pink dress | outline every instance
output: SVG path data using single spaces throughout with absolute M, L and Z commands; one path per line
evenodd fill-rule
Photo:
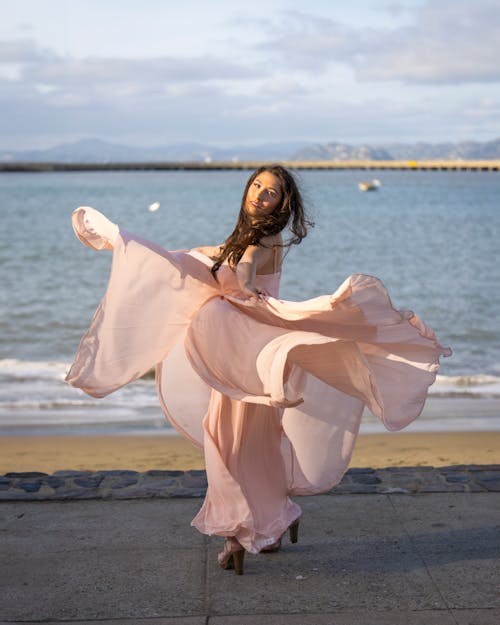
M 236 537 L 247 550 L 256 553 L 274 542 L 300 514 L 300 508 L 288 496 L 321 493 L 337 484 L 348 467 L 365 404 L 391 430 L 401 430 L 419 415 L 438 370 L 440 356 L 450 356 L 451 350 L 440 345 L 432 330 L 410 311 L 395 311 L 383 284 L 375 277 L 359 274 L 351 276 L 332 294 L 300 302 L 278 300 L 279 273 L 257 276 L 256 285 L 271 293 L 265 302 L 253 303 L 241 298 L 234 272 L 222 265 L 216 282 L 210 272 L 211 260 L 197 251 L 169 252 L 122 230 L 114 243 L 112 269 L 107 291 L 82 341 L 66 380 L 94 397 L 102 397 L 138 378 L 155 365 L 159 400 L 172 425 L 204 450 L 209 484 L 204 504 L 192 524 L 203 533 Z M 86 230 L 80 208 L 73 213 L 73 225 L 78 238 L 94 249 L 111 249 L 109 242 Z

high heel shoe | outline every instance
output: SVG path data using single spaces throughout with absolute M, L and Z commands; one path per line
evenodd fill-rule
M 295 543 L 294 544 L 298 542 L 299 519 L 296 520 L 288 527 L 290 538 L 291 543 Z
M 245 551 L 235 537 L 227 537 L 225 542 L 223 551 L 218 554 L 218 561 L 220 566 L 225 570 L 229 570 L 234 569 L 236 575 L 243 575 L 243 567 Z
M 291 543 L 298 543 L 298 537 L 299 519 L 295 520 L 288 528 Z M 277 541 L 268 546 L 261 550 L 261 552 L 268 553 L 272 553 L 280 550 L 282 543 L 282 536 Z

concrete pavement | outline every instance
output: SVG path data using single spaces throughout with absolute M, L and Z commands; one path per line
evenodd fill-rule
M 500 532 L 500 492 L 433 492 L 417 494 L 331 494 L 296 499 L 303 508 L 298 544 L 292 546 L 286 538 L 281 553 L 246 556 L 244 576 L 218 568 L 216 557 L 223 539 L 201 536 L 189 524 L 201 504 L 201 498 L 43 501 L 8 501 L 0 504 L 0 624 L 30 622 L 114 625 L 384 625 L 496 625 L 500 622 Z

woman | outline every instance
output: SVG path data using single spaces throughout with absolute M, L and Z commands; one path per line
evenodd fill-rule
M 259 168 L 248 180 L 235 230 L 222 245 L 170 253 L 122 230 L 91 208 L 81 207 L 74 212 L 73 223 L 77 237 L 94 249 L 114 249 L 113 265 L 108 289 L 82 342 L 66 380 L 98 398 L 143 375 L 154 364 L 161 407 L 175 427 L 196 444 L 204 446 L 208 483 L 206 498 L 192 524 L 203 533 L 227 537 L 218 559 L 221 566 L 242 574 L 244 551 L 256 553 L 278 549 L 286 529 L 295 543 L 301 509 L 288 496 L 324 492 L 339 482 L 348 466 L 365 404 L 391 431 L 403 428 L 419 415 L 439 366 L 439 356 L 452 354 L 413 313 L 395 311 L 381 282 L 372 276 L 351 275 L 335 293 L 296 303 L 277 300 L 283 247 L 302 242 L 309 225 L 294 177 L 280 165 Z M 282 233 L 288 230 L 292 237 L 283 243 Z

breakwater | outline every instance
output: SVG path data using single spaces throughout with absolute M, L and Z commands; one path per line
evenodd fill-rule
M 67 470 L 57 471 L 52 475 L 41 472 L 12 472 L 0 477 L 0 501 L 36 501 L 47 500 L 60 501 L 76 499 L 128 499 L 205 497 L 207 485 L 206 471 L 202 470 L 179 471 L 171 470 L 152 470 L 141 472 L 130 470 L 87 471 Z M 347 471 L 339 484 L 327 492 L 332 495 L 361 494 L 399 494 L 500 492 L 500 464 L 488 465 L 457 465 L 438 467 L 431 466 L 372 468 L 352 468 Z
M 141 171 L 156 170 L 175 171 L 184 170 L 188 171 L 233 170 L 253 170 L 263 165 L 272 163 L 269 161 L 249 161 L 167 162 L 109 162 L 87 163 L 39 162 L 0 162 L 0 172 L 45 172 L 68 171 L 121 171 L 134 170 Z M 280 161 L 286 168 L 301 170 L 415 170 L 438 171 L 500 171 L 500 160 L 455 160 L 383 161 L 328 161 Z

